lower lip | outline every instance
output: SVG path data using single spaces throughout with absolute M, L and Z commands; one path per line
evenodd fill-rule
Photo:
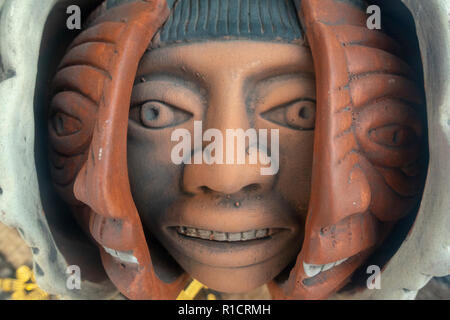
M 244 241 L 237 241 L 233 242 L 208 240 L 186 236 L 178 233 L 175 228 L 167 228 L 169 237 L 175 242 L 173 248 L 181 254 L 202 264 L 214 267 L 229 268 L 237 268 L 246 267 L 264 262 L 277 254 L 286 247 L 287 243 L 293 237 L 293 233 L 287 229 L 281 229 L 276 233 L 264 238 Z

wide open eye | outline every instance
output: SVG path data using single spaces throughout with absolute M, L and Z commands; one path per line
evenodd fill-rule
M 280 106 L 276 107 L 262 114 L 262 117 L 269 121 L 287 127 L 298 130 L 313 130 L 315 126 L 315 122 L 316 112 L 315 102 L 310 100 L 301 100 L 293 102 Z
M 153 129 L 161 129 L 176 126 L 188 120 L 192 117 L 192 114 L 161 102 L 157 101 L 149 101 L 145 103 L 131 108 L 129 118 L 139 123 L 148 128 Z

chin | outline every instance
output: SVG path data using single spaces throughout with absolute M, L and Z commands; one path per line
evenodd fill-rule
M 233 267 L 225 267 L 205 265 L 184 255 L 177 253 L 173 255 L 175 259 L 190 276 L 196 279 L 209 288 L 224 293 L 245 293 L 260 287 L 268 283 L 281 273 L 290 263 L 294 261 L 298 252 L 282 252 L 262 262 L 247 266 Z

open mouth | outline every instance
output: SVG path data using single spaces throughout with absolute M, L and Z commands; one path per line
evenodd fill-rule
M 247 241 L 256 240 L 267 239 L 276 234 L 284 230 L 280 228 L 270 228 L 258 229 L 250 230 L 242 232 L 224 232 L 209 230 L 207 230 L 190 227 L 179 226 L 175 228 L 178 234 L 184 236 L 192 238 L 222 242 L 243 242 Z
M 246 231 L 236 232 L 236 228 L 222 229 L 213 226 L 209 227 L 195 227 L 191 226 L 174 226 L 167 228 L 173 254 L 181 261 L 189 261 L 188 265 L 191 266 L 192 264 L 216 268 L 220 268 L 221 270 L 241 268 L 254 266 L 266 261 L 286 249 L 291 247 L 289 243 L 296 235 L 289 228 L 258 226 L 254 229 L 248 229 L 244 227 Z

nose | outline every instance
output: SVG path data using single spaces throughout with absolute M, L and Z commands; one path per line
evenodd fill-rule
M 185 165 L 183 175 L 183 187 L 186 192 L 193 194 L 209 192 L 223 193 L 229 195 L 248 190 L 257 190 L 262 193 L 265 190 L 270 189 L 275 179 L 273 175 L 261 175 L 261 167 L 263 166 L 259 160 L 252 164 L 250 160 L 249 149 L 255 147 L 255 145 L 249 145 L 249 139 L 247 138 L 245 144 L 245 163 L 239 164 L 237 160 L 239 150 L 237 148 L 237 141 L 233 140 L 234 150 L 234 160 L 233 165 L 226 161 L 227 154 L 230 150 L 229 140 L 226 133 L 228 129 L 234 130 L 241 129 L 245 131 L 250 128 L 250 124 L 245 101 L 243 98 L 242 88 L 237 81 L 224 81 L 224 83 L 230 84 L 230 87 L 224 88 L 211 93 L 209 105 L 203 124 L 203 133 L 208 129 L 216 129 L 222 133 L 223 141 L 223 164 L 208 164 L 204 161 L 200 164 L 194 164 L 194 162 Z M 194 150 L 193 158 L 195 153 L 202 152 L 208 143 L 202 143 L 201 150 Z
M 214 164 L 210 165 L 206 164 L 191 164 L 185 166 L 183 185 L 185 191 L 192 194 L 197 194 L 211 192 L 215 192 L 229 195 L 238 193 L 242 191 L 254 191 L 263 192 L 271 187 L 274 180 L 274 176 L 265 175 L 261 175 L 259 165 L 237 164 Z

